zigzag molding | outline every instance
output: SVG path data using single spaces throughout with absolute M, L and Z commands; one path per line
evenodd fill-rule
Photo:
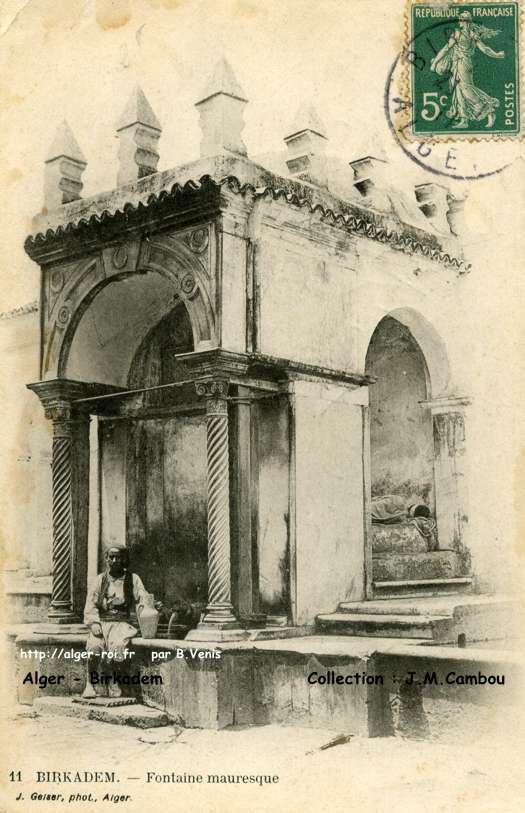
M 173 203 L 196 194 L 210 192 L 218 192 L 225 186 L 232 192 L 244 197 L 267 198 L 300 208 L 306 207 L 310 213 L 318 215 L 321 220 L 336 228 L 388 245 L 394 249 L 408 254 L 421 255 L 446 266 L 454 268 L 464 275 L 471 267 L 465 261 L 442 250 L 433 236 L 429 235 L 428 241 L 417 239 L 409 234 L 392 230 L 364 215 L 350 214 L 343 211 L 337 212 L 315 200 L 315 190 L 308 189 L 310 196 L 302 195 L 279 186 L 254 187 L 251 183 L 242 183 L 236 176 L 228 175 L 217 181 L 209 175 L 203 175 L 198 181 L 190 180 L 183 184 L 175 183 L 172 187 L 150 195 L 144 200 L 140 200 L 136 203 L 128 202 L 114 211 L 106 210 L 100 215 L 95 213 L 89 217 L 81 217 L 55 229 L 49 229 L 27 238 L 25 248 L 30 255 L 48 242 L 54 242 L 85 229 L 94 230 L 118 219 L 127 222 L 142 215 L 151 217 L 155 209 L 160 208 L 167 202 Z M 355 208 L 351 203 L 347 208 Z

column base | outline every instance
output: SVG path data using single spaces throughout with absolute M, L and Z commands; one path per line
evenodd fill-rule
M 71 610 L 53 607 L 50 607 L 47 614 L 47 617 L 50 623 L 57 624 L 76 624 L 83 623 L 79 615 Z
M 208 641 L 213 642 L 243 640 L 248 637 L 247 631 L 243 629 L 234 614 L 232 605 L 228 602 L 222 603 L 212 603 L 207 606 L 205 613 L 197 627 L 189 632 L 184 640 L 201 641 Z
M 44 635 L 83 635 L 87 638 L 89 631 L 89 627 L 81 622 L 60 623 L 52 621 L 39 623 L 33 622 L 32 627 L 34 633 Z

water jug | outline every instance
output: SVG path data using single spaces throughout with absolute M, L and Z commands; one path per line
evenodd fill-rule
M 147 594 L 141 606 L 137 610 L 137 616 L 142 637 L 143 638 L 154 638 L 156 633 L 159 617 L 159 613 L 154 606 L 154 596 L 151 594 Z

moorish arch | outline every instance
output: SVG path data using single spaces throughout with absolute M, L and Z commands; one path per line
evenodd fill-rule
M 363 335 L 362 352 L 362 363 L 364 367 L 372 335 L 381 321 L 388 316 L 406 327 L 417 344 L 424 358 L 428 376 L 428 398 L 439 398 L 451 394 L 452 380 L 452 374 L 450 360 L 445 340 L 429 319 L 421 314 L 421 312 L 411 307 L 399 307 L 384 312 L 369 323 Z
M 431 380 L 425 356 L 420 346 L 407 326 L 389 314 L 381 319 L 371 337 L 367 353 L 365 370 L 376 382 L 369 388 L 372 497 L 388 494 L 399 494 L 414 502 L 424 500 L 434 509 L 434 472 L 432 418 L 429 409 L 423 406 L 430 396 Z
M 213 294 L 209 273 L 205 263 L 180 241 L 159 237 L 154 240 L 132 241 L 103 250 L 98 258 L 56 272 L 50 278 L 44 329 L 44 344 L 42 356 L 43 375 L 46 379 L 64 378 L 120 385 L 125 384 L 134 353 L 153 325 L 159 322 L 179 302 L 183 303 L 190 319 L 195 350 L 209 349 L 215 342 L 215 317 L 212 305 Z
M 464 400 L 451 392 L 451 372 L 444 341 L 430 323 L 412 308 L 401 308 L 390 311 L 378 321 L 369 339 L 364 370 L 374 381 L 369 388 L 369 426 L 372 572 L 375 592 L 397 581 L 412 590 L 419 580 L 437 584 L 468 575 L 470 565 L 469 553 L 465 543 L 465 526 L 468 521 L 464 488 L 465 445 Z M 410 518 L 409 506 L 424 506 L 429 513 L 429 524 L 421 527 Z M 401 512 L 397 519 L 386 519 L 384 514 L 395 510 Z

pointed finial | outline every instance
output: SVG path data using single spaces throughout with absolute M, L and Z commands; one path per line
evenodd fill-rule
M 155 173 L 160 156 L 157 151 L 158 143 L 162 130 L 161 125 L 144 93 L 138 84 L 134 89 L 117 124 L 117 133 L 120 141 L 119 152 L 119 166 L 116 184 L 121 185 Z
M 201 100 L 196 103 L 197 105 L 201 104 L 215 95 L 222 94 L 246 103 L 248 102 L 246 95 L 235 75 L 232 68 L 224 57 L 216 63 L 211 77 L 207 83 L 203 92 Z
M 117 125 L 117 132 L 123 129 L 138 123 L 156 130 L 162 132 L 162 127 L 149 102 L 140 86 L 136 85 L 126 105 Z
M 79 163 L 87 164 L 86 159 L 67 121 L 65 119 L 58 127 L 51 145 L 46 159 L 46 163 L 55 159 L 63 156 Z
M 289 157 L 286 163 L 290 174 L 300 180 L 305 180 L 320 186 L 327 186 L 327 172 L 325 152 L 327 139 L 325 133 L 326 129 L 315 108 L 310 104 L 302 104 L 298 110 L 290 128 L 290 135 L 285 136 L 284 140 L 288 150 Z
M 327 139 L 326 132 L 326 128 L 313 105 L 303 104 L 298 110 L 290 128 L 291 134 L 285 138 L 285 140 L 306 131 L 314 133 L 323 138 Z
M 242 138 L 242 132 L 244 128 L 243 111 L 248 101 L 245 94 L 228 62 L 223 57 L 216 65 L 209 81 L 206 86 L 201 99 L 195 105 L 199 111 L 202 134 L 201 145 L 201 157 L 208 157 L 216 155 L 226 150 L 237 154 L 246 155 L 247 151 Z
M 81 177 L 87 165 L 85 157 L 68 123 L 64 120 L 58 128 L 45 161 L 44 186 L 44 206 L 49 211 L 63 204 L 79 199 L 83 186 Z

